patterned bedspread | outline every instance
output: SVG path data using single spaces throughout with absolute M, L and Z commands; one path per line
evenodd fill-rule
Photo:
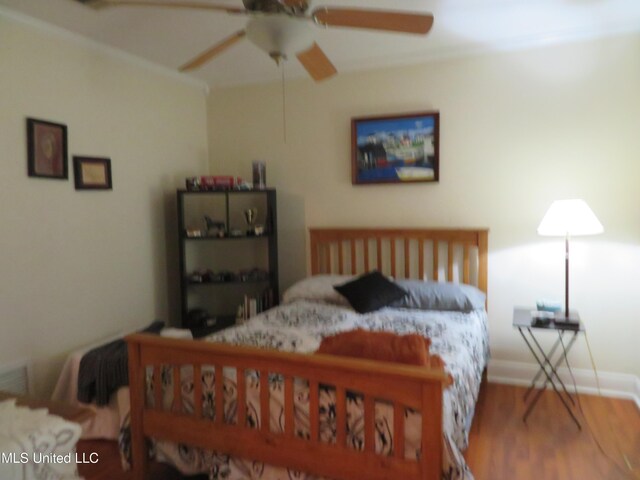
M 468 431 L 479 389 L 482 372 L 488 360 L 488 337 L 486 312 L 478 310 L 469 313 L 411 310 L 387 308 L 362 316 L 349 308 L 301 300 L 262 313 L 243 325 L 224 330 L 207 338 L 211 341 L 268 348 L 296 352 L 314 352 L 322 337 L 357 328 L 395 332 L 400 334 L 417 333 L 431 339 L 431 352 L 441 356 L 455 383 L 445 391 L 443 406 L 443 431 L 444 453 L 442 478 L 448 480 L 472 480 L 473 476 L 467 467 L 461 452 L 467 447 Z M 311 479 L 306 474 L 189 447 L 158 441 L 155 445 L 156 458 L 173 464 L 185 474 L 208 472 L 215 478 L 236 479 Z M 376 451 L 383 454 L 393 454 L 393 413 L 390 405 L 376 402 Z M 358 395 L 348 395 L 347 415 L 348 427 L 348 440 L 353 448 L 362 449 L 364 444 L 363 409 Z M 320 433 L 323 441 L 333 442 L 335 434 L 335 397 L 332 388 L 320 389 Z M 270 427 L 272 431 L 283 431 L 283 382 L 275 376 L 270 379 Z M 294 389 L 295 405 L 295 430 L 297 435 L 308 435 L 308 391 L 305 384 L 296 384 Z M 405 457 L 415 456 L 420 448 L 420 413 L 407 410 L 405 426 Z M 248 421 L 259 425 L 259 379 L 256 373 L 247 372 L 247 394 Z M 225 420 L 232 422 L 236 417 L 235 374 L 225 371 Z M 214 373 L 203 369 L 204 413 L 214 414 Z M 192 376 L 183 370 L 181 379 L 185 408 L 192 404 Z M 166 386 L 165 404 L 171 404 L 171 374 L 162 379 Z

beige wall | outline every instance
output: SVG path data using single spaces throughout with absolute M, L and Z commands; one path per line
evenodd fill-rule
M 182 184 L 184 176 L 207 169 L 206 104 L 203 89 L 116 58 L 89 44 L 12 20 L 0 13 L 0 273 L 0 365 L 20 359 L 32 359 L 36 394 L 46 394 L 51 388 L 66 353 L 80 345 L 160 318 L 165 319 L 176 310 L 175 268 L 168 255 L 175 257 L 175 187 Z M 69 161 L 70 174 L 68 182 L 27 177 L 25 118 L 29 116 L 64 123 L 69 127 L 69 153 L 110 157 L 112 161 L 113 192 L 83 192 L 74 190 L 71 157 Z
M 209 140 L 212 171 L 250 177 L 250 162 L 258 157 L 267 161 L 267 184 L 278 188 L 282 283 L 284 287 L 306 274 L 305 239 L 308 226 L 481 226 L 490 228 L 489 309 L 493 358 L 530 361 L 529 354 L 510 323 L 513 305 L 531 305 L 538 298 L 563 299 L 563 240 L 537 237 L 536 228 L 553 199 L 584 197 L 605 226 L 605 235 L 573 239 L 571 298 L 585 320 L 599 369 L 640 375 L 640 321 L 640 189 L 640 37 L 636 35 L 539 49 L 436 62 L 402 68 L 341 75 L 318 86 L 307 80 L 287 81 L 287 143 L 283 143 L 281 86 L 276 84 L 212 91 L 209 101 Z M 350 177 L 350 118 L 355 116 L 436 109 L 441 113 L 441 181 L 437 184 L 352 187 Z M 588 357 L 582 341 L 574 352 L 576 366 L 588 367 Z

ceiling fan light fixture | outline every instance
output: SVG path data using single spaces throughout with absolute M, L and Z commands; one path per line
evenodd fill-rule
M 275 62 L 278 66 L 283 61 L 284 61 L 288 60 L 286 56 L 279 52 L 273 52 L 269 53 L 269 55 Z
M 246 36 L 252 43 L 265 52 L 279 64 L 279 61 L 306 49 L 313 45 L 314 39 L 314 32 L 307 21 L 299 18 L 284 16 L 261 15 L 251 18 L 247 24 L 246 31 Z

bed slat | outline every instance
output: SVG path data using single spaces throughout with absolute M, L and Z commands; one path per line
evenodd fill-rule
M 453 277 L 454 277 L 453 273 L 454 263 L 454 253 L 455 244 L 452 242 L 448 242 L 447 255 L 448 259 L 447 266 L 448 266 L 447 271 L 447 281 L 452 282 L 453 282 Z
M 433 264 L 432 281 L 437 282 L 438 280 L 439 258 L 439 252 L 438 243 L 437 239 L 433 239 Z
M 194 414 L 197 419 L 202 418 L 202 405 L 203 401 L 202 392 L 202 373 L 200 364 L 194 365 L 193 380 L 193 390 Z
M 315 238 L 311 238 L 310 241 L 311 263 L 311 267 L 312 271 L 320 271 L 319 260 L 321 256 L 320 248 Z
M 356 242 L 354 239 L 350 239 L 350 246 L 351 268 L 351 274 L 356 274 Z
M 285 376 L 284 387 L 284 408 L 285 418 L 284 431 L 288 437 L 294 437 L 294 398 L 293 377 L 289 376 Z
M 215 406 L 215 423 L 224 423 L 224 378 L 223 369 L 222 365 L 218 364 L 215 367 L 215 400 L 214 398 Z
M 131 449 L 132 461 L 137 478 L 146 478 L 148 474 L 148 455 L 146 447 L 144 432 L 145 394 L 146 380 L 146 366 L 142 363 L 141 356 L 141 345 L 134 343 L 128 343 L 128 363 L 130 390 L 130 419 L 131 441 Z
M 261 428 L 262 432 L 270 432 L 270 393 L 268 377 L 268 371 L 264 370 L 260 370 L 260 406 Z
M 155 409 L 162 410 L 163 406 L 162 397 L 163 397 L 161 365 L 155 365 L 153 369 L 153 383 L 154 403 Z
M 363 239 L 363 247 L 364 267 L 364 271 L 365 273 L 369 271 L 369 243 L 367 239 Z
M 478 236 L 478 276 L 477 287 L 487 294 L 488 284 L 488 231 L 483 231 Z
M 424 239 L 420 238 L 419 241 L 419 247 L 418 253 L 419 258 L 418 275 L 418 279 L 421 280 L 425 278 L 424 263 Z
M 365 442 L 365 451 L 373 453 L 375 450 L 375 401 L 373 397 L 369 395 L 365 395 L 364 402 L 364 418 L 365 426 L 364 424 Z
M 393 448 L 394 452 L 394 456 L 397 458 L 404 458 L 405 442 L 405 430 L 404 426 L 405 414 L 405 410 L 403 405 L 396 403 L 394 406 L 394 434 L 393 438 L 394 444 Z
M 339 447 L 344 447 L 346 444 L 346 399 L 345 388 L 342 386 L 337 386 L 335 390 L 336 402 L 335 406 L 336 410 L 336 442 Z
M 470 283 L 470 245 L 465 243 L 463 247 L 463 283 L 468 284 Z
M 390 244 L 391 268 L 391 273 L 392 277 L 396 278 L 396 246 L 395 239 L 392 238 L 389 240 Z
M 309 412 L 310 438 L 311 442 L 318 442 L 319 436 L 319 392 L 318 383 L 314 381 L 309 381 Z
M 237 413 L 238 425 L 242 427 L 246 427 L 246 379 L 245 372 L 244 368 L 238 367 L 236 370 L 237 404 Z
M 180 412 L 182 411 L 182 398 L 181 377 L 180 373 L 181 367 L 180 365 L 174 365 L 172 368 L 173 392 L 173 406 L 172 404 L 173 411 Z
M 430 389 L 423 386 L 423 405 L 422 410 L 424 416 L 427 411 L 430 418 L 422 422 L 422 450 L 421 454 L 425 461 L 422 465 L 425 467 L 424 477 L 428 478 L 437 478 L 440 476 L 442 456 L 442 440 L 439 436 L 442 431 L 442 425 L 435 422 L 434 419 L 438 418 L 442 418 L 442 385 L 437 389 Z
M 338 271 L 340 275 L 344 274 L 343 263 L 344 265 L 343 250 L 343 246 L 341 241 L 339 242 L 338 243 Z
M 382 270 L 382 241 L 380 237 L 376 237 L 377 255 L 377 268 L 378 270 Z
M 404 258 L 405 262 L 404 278 L 410 278 L 410 242 L 409 238 L 405 238 L 404 245 Z
M 326 263 L 326 267 L 325 271 L 327 272 L 331 272 L 332 266 L 332 262 L 331 245 L 327 244 L 325 248 L 326 255 L 325 258 Z

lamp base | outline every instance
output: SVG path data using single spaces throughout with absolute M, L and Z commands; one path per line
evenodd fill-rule
M 577 311 L 569 311 L 569 316 L 566 315 L 565 311 L 559 311 L 555 312 L 554 323 L 559 326 L 570 326 L 577 327 L 580 323 L 580 317 Z

